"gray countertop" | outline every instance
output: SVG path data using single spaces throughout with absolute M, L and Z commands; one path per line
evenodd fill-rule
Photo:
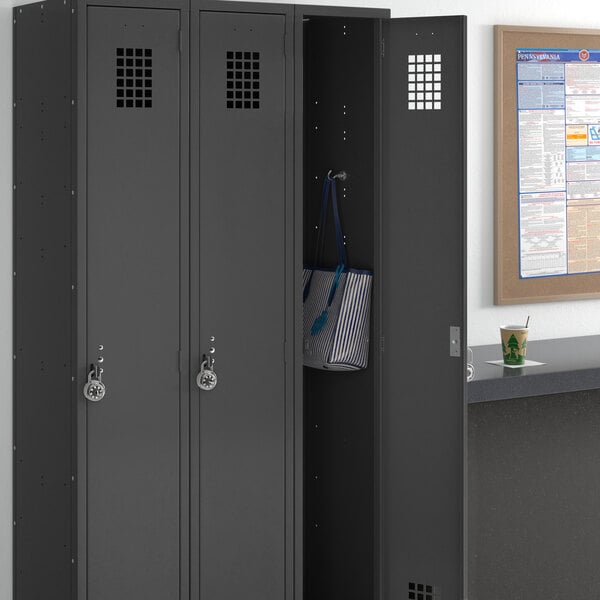
M 547 363 L 543 365 L 514 369 L 488 364 L 487 360 L 498 360 L 502 358 L 500 343 L 492 345 L 472 347 L 474 357 L 475 379 L 468 383 L 468 403 L 474 403 L 595 389 L 600 388 L 600 335 L 536 341 L 530 340 L 527 347 L 527 359 Z

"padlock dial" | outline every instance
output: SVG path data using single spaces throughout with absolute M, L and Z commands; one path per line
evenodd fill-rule
M 106 391 L 105 385 L 101 382 L 97 380 L 90 380 L 85 384 L 83 392 L 86 399 L 90 401 L 95 402 L 102 400 L 104 398 Z
M 197 380 L 197 384 L 200 389 L 204 391 L 210 391 L 214 389 L 217 384 L 217 376 L 215 372 L 207 369 L 202 369 L 198 375 Z

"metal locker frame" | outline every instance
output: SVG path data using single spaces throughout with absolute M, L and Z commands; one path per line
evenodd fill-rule
M 14 459 L 13 466 L 13 594 L 15 598 L 32 598 L 53 589 L 61 597 L 71 597 L 76 583 L 76 574 L 70 563 L 76 559 L 76 489 L 75 440 L 76 418 L 73 404 L 76 322 L 73 242 L 76 229 L 72 193 L 75 187 L 74 123 L 75 109 L 70 100 L 76 96 L 71 49 L 75 36 L 70 5 L 53 3 L 21 6 L 13 9 L 14 87 L 13 110 L 14 163 L 13 168 L 14 269 L 13 302 Z
M 77 285 L 85 280 L 85 164 L 78 150 L 86 147 L 85 117 L 85 7 L 90 6 L 115 6 L 112 0 L 51 0 L 14 8 L 15 95 L 14 116 L 14 323 L 14 598 L 27 600 L 51 589 L 64 598 L 86 598 L 85 569 L 78 569 L 78 549 L 86 548 L 85 523 L 85 412 L 77 409 L 87 367 L 85 356 L 85 288 Z M 290 598 L 303 598 L 304 463 L 302 381 L 302 303 L 300 293 L 303 246 L 303 139 L 304 121 L 302 23 L 307 16 L 372 19 L 376 44 L 373 48 L 375 130 L 373 144 L 374 168 L 378 174 L 382 160 L 382 61 L 384 23 L 389 17 L 389 10 L 316 6 L 300 6 L 211 0 L 192 0 L 194 9 L 240 12 L 266 12 L 286 15 L 288 33 L 294 37 L 295 68 L 293 85 L 295 98 L 294 158 L 289 170 L 289 186 L 294 181 L 293 223 L 294 253 L 287 279 L 288 290 L 294 290 L 295 304 L 288 318 L 289 340 L 287 355 L 293 374 L 295 401 L 286 427 L 296 433 L 288 442 L 288 470 L 294 473 L 286 491 L 295 501 L 287 517 L 289 530 L 293 532 L 293 551 L 287 559 L 288 582 L 285 595 Z M 374 380 L 375 453 L 373 503 L 374 518 L 374 598 L 388 600 L 383 580 L 387 566 L 381 533 L 386 524 L 382 510 L 383 478 L 391 476 L 381 471 L 382 363 L 379 352 L 374 356 L 377 375 Z M 181 73 L 189 73 L 190 3 L 186 0 L 129 0 L 116 6 L 179 9 L 182 23 Z M 182 77 L 181 170 L 180 189 L 183 197 L 189 197 L 189 79 Z M 462 114 L 456 115 L 463 127 L 456 160 L 462 165 L 460 175 L 465 182 L 465 52 L 463 36 L 462 57 Z M 386 324 L 382 322 L 382 282 L 375 278 L 373 347 L 378 345 Z M 181 598 L 189 594 L 190 570 L 188 536 L 182 534 Z M 380 174 L 374 180 L 375 226 L 381 227 L 384 184 Z M 181 479 L 182 514 L 181 532 L 189 530 L 189 490 L 186 477 Z M 50 210 L 41 195 L 46 187 L 62 199 Z M 382 270 L 382 249 L 379 239 L 374 250 L 376 272 Z M 181 413 L 183 445 L 189 444 L 186 423 L 189 407 Z M 463 301 L 461 352 L 466 349 L 466 315 Z M 192 379 L 183 375 L 182 394 L 188 397 Z M 466 270 L 465 231 L 462 227 L 463 278 Z M 183 292 L 182 314 L 189 314 L 188 293 Z M 22 511 L 36 509 L 32 522 L 23 519 Z M 181 451 L 182 469 L 189 468 L 186 449 Z M 183 356 L 183 373 L 191 371 L 187 356 Z M 183 319 L 181 337 L 187 339 L 189 329 Z M 464 446 L 464 423 L 456 441 Z M 40 302 L 49 289 L 54 302 Z M 183 251 L 182 271 L 191 267 Z M 65 126 L 62 132 L 52 128 L 56 120 Z M 47 134 L 40 137 L 30 132 L 39 128 Z M 464 598 L 466 585 L 460 585 L 459 596 Z M 462 208 L 464 212 L 466 192 L 462 187 Z M 26 121 L 30 129 L 20 130 Z

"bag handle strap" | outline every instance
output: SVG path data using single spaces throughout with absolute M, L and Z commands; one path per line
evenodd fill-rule
M 343 233 L 338 209 L 336 180 L 328 174 L 327 179 L 331 180 L 331 191 L 334 220 L 338 260 L 338 264 L 348 265 L 348 262 Z
M 337 192 L 336 179 L 330 176 L 331 170 L 324 179 L 321 203 L 321 207 L 317 229 L 317 235 L 313 265 L 316 267 L 322 266 L 325 241 L 329 199 L 331 195 L 336 241 L 336 246 L 338 261 L 338 265 L 341 264 L 347 265 L 347 257 L 337 199 Z
M 337 268 L 328 299 L 327 307 L 330 306 L 336 291 L 341 273 L 345 270 L 347 263 L 347 257 L 337 200 L 337 190 L 335 177 L 331 177 L 331 171 L 329 171 L 325 178 L 323 186 L 320 215 L 317 227 L 318 228 L 313 267 L 318 267 L 322 265 L 324 249 L 326 227 L 328 211 L 329 197 L 331 194 L 338 263 Z M 313 273 L 311 273 L 303 291 L 303 302 L 305 302 L 309 294 L 312 280 Z
M 339 264 L 335 272 L 326 306 L 319 316 L 316 317 L 311 328 L 311 335 L 315 336 L 321 331 L 327 322 L 328 318 L 328 311 L 334 299 L 338 286 L 340 277 L 345 268 L 345 264 Z
M 329 191 L 331 183 L 328 177 L 326 177 L 323 185 L 321 203 L 321 207 L 318 224 L 317 225 L 317 237 L 315 247 L 315 251 L 313 263 L 315 267 L 321 265 L 324 251 L 325 234 L 328 212 Z

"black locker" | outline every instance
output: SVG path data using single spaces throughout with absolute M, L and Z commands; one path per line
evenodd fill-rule
M 465 288 L 465 18 L 390 19 L 387 10 L 200 0 L 62 0 L 14 8 L 15 285 L 14 598 L 32 600 L 49 591 L 58 598 L 300 599 L 423 600 L 465 597 L 463 528 Z M 338 190 L 350 266 L 374 271 L 369 366 L 356 374 L 324 372 L 302 367 L 302 267 L 312 253 L 323 177 L 329 169 L 348 173 Z M 84 384 L 101 369 L 107 395 L 97 402 L 83 398 Z M 216 388 L 202 391 L 195 380 L 203 364 L 217 372 Z M 325 248 L 325 259 L 334 264 L 334 244 Z
M 179 202 L 180 170 L 178 13 L 173 11 L 103 7 L 89 7 L 87 23 L 87 226 L 86 230 L 87 262 L 87 364 L 101 359 L 110 402 L 90 402 L 87 410 L 86 457 L 87 588 L 89 597 L 118 597 L 137 593 L 147 598 L 172 597 L 179 591 L 179 565 L 175 558 L 179 551 L 179 418 L 180 376 L 175 359 L 180 346 L 180 231 Z M 120 86 L 119 70 L 143 75 L 144 87 L 136 86 L 140 78 L 133 78 L 133 86 Z M 149 96 L 122 99 L 114 94 L 122 89 L 136 93 L 151 91 L 153 108 L 145 108 Z M 160 580 L 151 576 L 158 569 Z
M 191 564 L 190 597 L 222 599 L 242 597 L 252 600 L 285 597 L 287 558 L 292 535 L 288 525 L 292 504 L 286 485 L 286 458 L 290 456 L 293 434 L 287 416 L 292 403 L 291 376 L 284 354 L 284 342 L 292 334 L 286 321 L 286 306 L 293 296 L 285 284 L 286 260 L 290 260 L 285 237 L 290 196 L 286 162 L 290 149 L 291 112 L 288 108 L 289 91 L 287 55 L 291 55 L 291 44 L 286 48 L 286 15 L 206 10 L 201 3 L 191 9 L 192 50 L 191 55 L 191 197 L 202 201 L 192 204 L 191 228 L 200 230 L 197 239 L 192 233 L 192 265 L 191 307 L 200 306 L 191 329 L 191 364 L 199 364 L 204 354 L 214 357 L 219 381 L 213 392 L 200 391 L 196 386 L 191 396 Z

